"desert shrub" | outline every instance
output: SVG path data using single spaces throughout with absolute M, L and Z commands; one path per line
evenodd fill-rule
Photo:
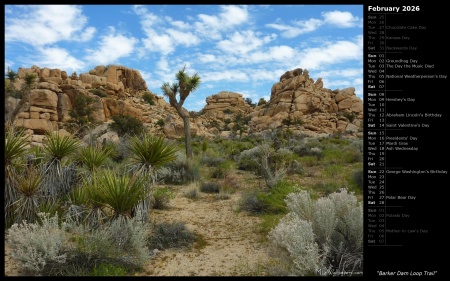
M 75 102 L 72 109 L 69 112 L 69 116 L 80 126 L 82 126 L 94 120 L 92 114 L 95 110 L 95 105 L 94 105 L 96 101 L 94 97 L 81 94 L 80 94 L 75 97 Z
M 343 114 L 341 115 L 348 119 L 349 122 L 352 123 L 356 117 L 356 115 L 352 112 L 344 112 L 340 114 Z
M 224 190 L 220 190 L 219 193 L 215 194 L 215 198 L 219 200 L 225 200 L 229 199 L 231 195 L 230 194 L 228 191 Z
M 315 160 L 320 160 L 324 157 L 322 149 L 316 146 L 312 147 L 310 147 L 301 144 L 296 146 L 290 147 L 290 150 L 301 157 L 310 156 L 314 157 L 317 159 Z
M 287 213 L 287 211 L 285 199 L 288 194 L 299 191 L 299 187 L 298 186 L 286 181 L 280 181 L 272 188 L 267 192 L 260 192 L 257 196 L 259 200 L 263 206 L 263 211 L 266 213 L 271 213 L 275 214 L 280 213 Z
M 126 276 L 128 273 L 127 269 L 123 267 L 109 263 L 102 263 L 100 264 L 95 266 L 93 270 L 92 276 Z
M 267 104 L 267 102 L 264 98 L 260 98 L 260 100 L 259 100 L 257 105 L 259 106 L 262 105 Z
M 358 190 L 362 191 L 364 186 L 364 170 L 362 169 L 361 169 L 354 171 L 352 174 L 352 180 L 354 184 L 355 184 L 358 189 Z
M 158 126 L 163 127 L 165 123 L 164 119 L 161 118 L 156 122 L 156 126 L 157 124 Z
M 194 233 L 187 229 L 184 223 L 180 222 L 174 223 L 161 223 L 154 226 L 149 237 L 148 242 L 149 248 L 163 250 L 169 248 L 179 248 L 186 247 L 190 245 L 195 241 L 195 237 Z
M 219 164 L 219 166 L 214 168 L 211 174 L 211 177 L 214 178 L 224 178 L 228 176 L 231 172 L 234 167 L 234 163 L 235 162 L 228 160 Z
M 312 156 L 304 156 L 300 158 L 299 161 L 303 166 L 310 167 L 319 165 L 320 163 L 317 158 L 318 157 Z
M 226 159 L 222 157 L 207 156 L 205 155 L 206 156 L 202 156 L 200 161 L 201 163 L 202 164 L 209 167 L 219 167 L 219 165 L 226 161 Z
M 288 173 L 291 174 L 302 174 L 304 173 L 304 169 L 302 164 L 301 163 L 299 159 L 294 159 L 289 163 L 288 168 Z
M 150 105 L 155 105 L 154 99 L 152 95 L 148 93 L 144 93 L 142 96 L 142 99 Z
M 307 190 L 287 195 L 286 202 L 289 213 L 281 219 L 278 225 L 268 233 L 268 237 L 277 247 L 280 253 L 287 258 L 291 274 L 298 275 L 313 275 L 332 274 L 338 272 L 362 272 L 363 228 L 363 206 L 352 193 L 348 193 L 346 189 L 341 190 L 330 194 L 317 200 L 313 200 Z
M 134 117 L 127 115 L 114 115 L 113 117 L 112 115 L 113 122 L 109 125 L 112 130 L 116 131 L 119 136 L 130 135 L 138 135 L 144 132 L 144 126 L 142 121 Z
M 254 146 L 251 142 L 247 142 L 231 140 L 221 140 L 220 143 L 219 148 L 218 148 L 221 154 L 221 155 L 225 155 L 228 157 L 227 158 L 236 160 L 240 153 L 245 150 L 249 149 Z
M 224 177 L 220 183 L 220 189 L 224 191 L 228 191 L 231 193 L 232 193 L 238 189 L 240 185 L 238 179 L 234 176 L 230 174 L 225 177 Z
M 238 159 L 238 168 L 253 171 L 258 175 L 262 175 L 264 178 L 268 187 L 271 188 L 278 182 L 283 179 L 290 166 L 294 159 L 294 154 L 290 150 L 283 148 L 276 148 L 267 142 L 258 146 L 242 152 Z
M 184 193 L 184 197 L 191 199 L 197 199 L 199 196 L 198 188 L 196 187 L 192 187 L 194 188 L 191 188 L 185 192 Z
M 184 153 L 179 152 L 176 159 L 170 163 L 166 164 L 158 170 L 157 176 L 157 180 L 163 182 L 167 184 L 184 184 L 194 182 L 200 180 L 200 167 L 197 162 L 192 161 L 188 161 Z
M 156 188 L 153 192 L 152 194 L 151 205 L 153 209 L 163 209 L 167 208 L 169 203 L 171 199 L 175 198 L 175 194 L 168 188 L 166 187 L 162 187 L 164 188 Z
M 339 175 L 343 173 L 344 167 L 340 164 L 332 164 L 326 166 L 324 171 L 326 175 L 327 175 L 332 178 L 336 178 Z
M 206 193 L 219 193 L 220 189 L 220 184 L 215 182 L 207 182 L 205 183 L 201 183 L 200 186 L 200 191 Z
M 260 214 L 264 212 L 266 205 L 260 199 L 260 191 L 256 189 L 250 189 L 252 190 L 247 190 L 243 192 L 238 204 L 239 204 L 239 209 L 242 211 L 246 211 L 252 214 Z
M 94 89 L 91 89 L 88 91 L 94 95 L 101 97 L 108 97 L 108 95 L 104 92 L 105 91 L 98 88 Z
M 359 149 L 350 147 L 346 147 L 344 150 L 345 153 L 343 161 L 345 163 L 350 163 L 348 164 L 362 162 L 363 160 L 363 155 L 361 151 Z
M 116 265 L 123 266 L 131 270 L 141 267 L 151 256 L 147 243 L 150 234 L 148 224 L 141 222 L 134 218 L 128 219 L 120 217 L 95 229 L 86 228 L 82 225 L 71 225 L 74 234 L 73 239 L 75 242 L 75 247 L 74 252 L 77 254 L 73 257 L 79 256 L 87 258 L 92 262 L 99 261 L 108 261 Z
M 338 182 L 334 181 L 318 181 L 320 182 L 316 182 L 312 187 L 316 192 L 326 195 L 328 195 L 339 190 L 341 187 L 342 189 L 342 184 Z
M 13 224 L 8 231 L 7 243 L 11 249 L 11 257 L 17 262 L 19 267 L 25 272 L 32 275 L 39 275 L 43 271 L 45 267 L 52 263 L 61 264 L 65 263 L 67 257 L 64 244 L 65 240 L 65 224 L 59 225 L 57 216 L 51 217 L 44 213 L 37 214 L 41 218 L 42 224 L 34 223 L 30 224 L 25 221 L 19 224 Z
M 359 151 L 355 149 L 349 147 L 345 147 L 343 150 L 341 146 L 336 148 L 326 149 L 324 151 L 324 161 L 328 163 L 335 164 L 347 164 L 361 162 L 363 159 L 362 153 Z
M 259 159 L 261 156 L 261 150 L 259 146 L 257 146 L 250 149 L 242 151 L 239 156 L 237 160 L 238 165 L 238 169 L 244 170 L 251 171 L 255 172 L 257 174 L 261 174 L 260 170 Z

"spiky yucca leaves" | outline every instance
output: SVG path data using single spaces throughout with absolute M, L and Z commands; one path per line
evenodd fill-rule
M 132 152 L 131 161 L 133 169 L 139 173 L 152 173 L 156 172 L 158 168 L 176 159 L 176 152 L 179 150 L 175 143 L 168 141 L 162 137 L 148 134 L 144 134 L 141 136 L 136 136 L 131 138 L 128 148 Z
M 76 151 L 80 145 L 79 141 L 71 136 L 62 136 L 57 132 L 53 132 L 55 133 L 50 133 L 46 135 L 47 139 L 44 145 L 44 148 L 50 158 L 50 162 L 57 161 L 62 161 L 63 158 L 71 155 L 76 152 Z
M 43 177 L 40 172 L 37 168 L 31 166 L 25 170 L 21 177 L 17 177 L 16 182 L 16 188 L 18 192 L 18 200 L 13 203 L 16 220 L 18 222 L 25 220 L 29 222 L 35 222 L 38 214 L 40 206 L 40 202 L 42 199 L 41 189 L 43 180 Z
M 76 168 L 74 164 L 63 163 L 63 159 L 66 159 L 75 153 L 80 145 L 79 141 L 71 136 L 62 136 L 57 132 L 47 134 L 47 139 L 44 143 L 44 148 L 47 158 L 45 166 L 46 172 L 44 190 L 45 195 L 56 200 L 58 198 L 69 193 L 73 187 L 76 176 Z
M 75 157 L 76 161 L 80 163 L 92 173 L 95 170 L 103 166 L 106 162 L 107 158 L 111 155 L 112 151 L 112 147 L 108 146 L 103 147 L 99 145 L 91 146 L 89 145 L 82 148 L 79 153 Z
M 129 218 L 134 217 L 134 211 L 137 205 L 141 203 L 145 198 L 149 197 L 149 191 L 145 188 L 147 184 L 145 177 L 124 175 L 120 175 L 116 171 L 107 169 L 93 177 L 94 186 L 96 186 L 94 193 L 96 197 L 96 201 L 112 211 L 112 218 L 124 217 Z
M 25 136 L 24 130 L 18 130 L 10 124 L 6 128 L 5 136 L 4 157 L 5 179 L 4 209 L 5 215 L 5 222 L 7 226 L 11 225 L 14 221 L 14 213 L 12 205 L 17 200 L 18 192 L 15 187 L 17 178 L 20 177 L 20 169 L 23 164 L 23 157 L 26 153 L 29 140 Z
M 130 171 L 134 173 L 137 176 L 143 177 L 146 184 L 144 185 L 145 193 L 150 194 L 151 189 L 157 178 L 158 169 L 164 165 L 169 163 L 176 159 L 177 155 L 176 154 L 179 149 L 174 142 L 168 141 L 161 136 L 157 136 L 148 134 L 144 134 L 140 137 L 136 136 L 131 138 L 128 147 L 131 152 L 131 167 Z M 147 196 L 142 202 L 142 203 L 136 206 L 136 212 L 138 217 L 144 221 L 147 221 L 148 217 L 148 212 L 151 207 L 151 196 Z
M 67 208 L 66 215 L 72 221 L 82 224 L 90 229 L 96 228 L 103 224 L 107 218 L 107 214 L 105 213 L 103 199 L 98 187 L 98 181 L 96 178 L 84 177 L 80 185 L 71 191 L 68 197 L 68 201 L 69 207 Z

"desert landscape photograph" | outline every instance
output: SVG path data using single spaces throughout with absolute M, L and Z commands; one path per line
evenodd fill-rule
M 25 276 L 363 276 L 363 268 L 363 6 L 357 5 L 5 5 L 4 152 L 5 156 L 4 221 L 5 277 Z

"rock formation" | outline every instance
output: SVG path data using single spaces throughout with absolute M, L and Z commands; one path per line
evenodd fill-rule
M 271 128 L 286 127 L 288 126 L 295 131 L 313 136 L 323 134 L 330 134 L 338 132 L 357 132 L 362 123 L 363 115 L 363 105 L 362 100 L 355 95 L 355 89 L 352 87 L 341 90 L 331 90 L 323 87 L 323 82 L 320 77 L 315 81 L 309 77 L 308 71 L 299 68 L 285 73 L 280 77 L 280 82 L 273 84 L 271 91 L 271 97 L 268 103 L 257 107 L 255 111 L 249 115 L 253 116 L 249 124 L 255 131 L 259 131 Z
M 71 118 L 69 112 L 74 107 L 77 96 L 82 95 L 89 96 L 95 99 L 93 117 L 98 124 L 109 123 L 113 115 L 130 115 L 141 120 L 148 131 L 163 134 L 169 138 L 179 138 L 184 136 L 183 123 L 174 109 L 163 98 L 149 91 L 144 80 L 138 71 L 121 66 L 111 65 L 107 66 L 98 66 L 88 72 L 78 75 L 74 72 L 69 76 L 64 70 L 34 67 L 28 68 L 20 68 L 14 86 L 18 90 L 24 82 L 25 74 L 31 73 L 38 77 L 30 92 L 30 101 L 23 104 L 14 122 L 18 126 L 24 127 L 35 145 L 40 144 L 45 137 L 45 133 L 57 130 L 63 133 L 70 131 Z M 351 87 L 341 90 L 331 90 L 323 87 L 323 82 L 320 77 L 315 81 L 309 77 L 308 71 L 300 68 L 287 72 L 280 77 L 280 82 L 274 84 L 271 91 L 271 97 L 269 101 L 254 108 L 249 105 L 239 93 L 223 91 L 205 98 L 207 105 L 198 113 L 193 114 L 191 121 L 191 134 L 205 137 L 228 136 L 236 129 L 236 116 L 246 116 L 246 125 L 238 124 L 244 134 L 255 133 L 268 129 L 289 127 L 295 132 L 313 136 L 343 132 L 354 134 L 361 131 L 363 108 L 362 101 L 355 94 L 355 89 Z M 5 101 L 5 119 L 7 120 L 20 100 L 9 96 Z M 151 95 L 155 105 L 148 104 L 143 98 L 144 94 Z

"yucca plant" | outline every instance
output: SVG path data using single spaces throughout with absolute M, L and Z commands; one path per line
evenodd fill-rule
M 15 186 L 18 192 L 18 200 L 13 203 L 16 221 L 21 221 L 25 220 L 29 222 L 35 222 L 38 212 L 39 214 L 40 202 L 42 197 L 41 190 L 43 178 L 38 169 L 34 167 L 28 167 L 25 171 L 21 177 L 17 177 Z
M 45 194 L 50 197 L 55 199 L 70 192 L 72 188 L 76 175 L 75 165 L 68 165 L 68 163 L 63 163 L 63 159 L 66 159 L 75 153 L 80 145 L 79 141 L 71 136 L 62 136 L 57 132 L 52 133 L 48 133 L 46 142 L 44 144 L 44 148 L 47 158 L 45 166 L 46 172 L 44 190 Z
M 144 134 L 140 137 L 136 136 L 131 138 L 128 147 L 131 152 L 131 167 L 130 171 L 132 172 L 137 176 L 143 177 L 145 184 L 144 186 L 146 194 L 150 194 L 151 189 L 157 178 L 157 172 L 160 167 L 171 162 L 176 159 L 178 150 L 179 150 L 174 142 L 168 141 L 161 136 L 157 136 L 148 134 Z M 148 216 L 146 215 L 151 207 L 151 197 L 148 196 L 137 206 L 135 211 L 146 221 Z
M 149 191 L 145 188 L 147 184 L 145 177 L 141 177 L 125 175 L 121 175 L 117 172 L 113 170 L 107 169 L 93 177 L 93 186 L 97 187 L 93 191 L 96 197 L 95 201 L 112 211 L 112 218 L 117 218 L 121 217 L 130 218 L 135 216 L 134 209 L 146 198 L 150 196 Z
M 98 145 L 92 146 L 89 145 L 82 148 L 79 153 L 75 156 L 75 160 L 80 163 L 92 173 L 95 170 L 103 166 L 106 162 L 107 158 L 111 155 L 112 151 L 112 147 L 102 147 Z
M 179 149 L 175 143 L 166 140 L 164 137 L 147 134 L 142 134 L 144 135 L 132 137 L 128 148 L 132 153 L 131 158 L 131 164 L 133 169 L 139 173 L 152 173 L 156 172 L 158 168 L 176 159 L 176 153 Z
M 50 162 L 57 161 L 62 161 L 62 159 L 76 152 L 76 151 L 80 145 L 79 141 L 71 136 L 62 136 L 57 132 L 55 132 L 46 134 L 47 139 L 44 145 L 44 148 L 50 158 Z
M 72 221 L 82 223 L 89 228 L 96 228 L 104 223 L 108 215 L 105 213 L 103 199 L 100 191 L 98 187 L 98 181 L 96 178 L 86 177 L 82 181 L 81 185 L 73 189 L 68 196 L 69 207 L 67 211 L 66 216 L 70 217 Z
M 14 222 L 14 213 L 12 205 L 17 200 L 18 192 L 15 187 L 16 180 L 20 175 L 19 169 L 25 164 L 21 161 L 26 153 L 29 140 L 25 136 L 24 130 L 18 129 L 9 124 L 6 129 L 5 136 L 4 157 L 5 179 L 4 209 L 5 215 L 5 222 L 8 226 Z

